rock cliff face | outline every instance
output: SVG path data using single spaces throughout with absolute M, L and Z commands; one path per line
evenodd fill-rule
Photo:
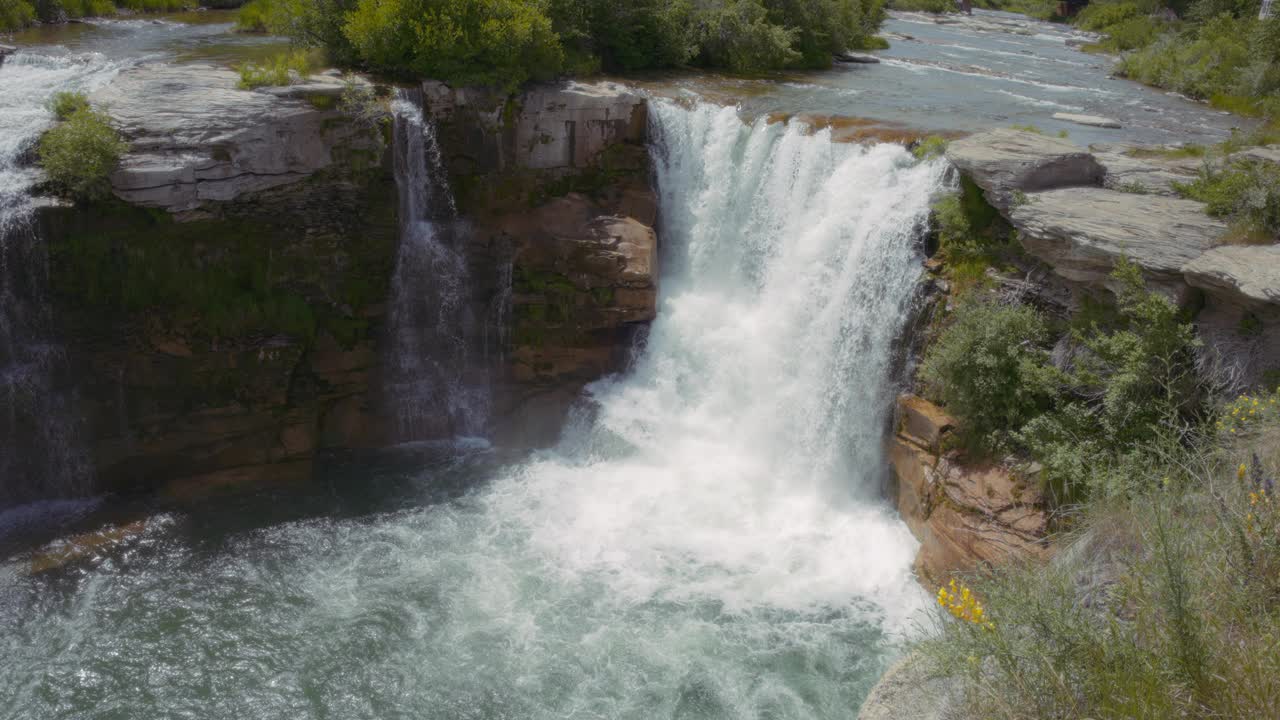
M 918 397 L 906 395 L 899 398 L 897 431 L 890 443 L 890 464 L 896 482 L 898 511 L 922 545 L 916 559 L 916 570 L 921 581 L 931 586 L 944 584 L 952 571 L 969 571 L 1015 558 L 1041 556 L 1046 553 L 1048 526 L 1045 503 L 1028 471 L 991 463 L 976 465 L 965 463 L 959 453 L 946 449 L 947 437 L 956 424 L 941 409 Z
M 307 476 L 318 449 L 376 443 L 376 433 L 367 424 L 343 425 L 336 410 L 364 400 L 376 369 L 374 348 L 398 232 L 395 186 L 380 126 L 362 124 L 334 108 L 342 85 L 332 80 L 310 82 L 283 92 L 238 90 L 236 73 L 211 67 L 158 65 L 127 71 L 92 98 L 112 115 L 131 147 L 112 181 L 116 201 L 44 210 L 40 224 L 51 254 L 51 283 L 78 371 L 100 486 L 115 490 L 143 489 L 174 482 L 189 486 Z
M 1230 378 L 1249 384 L 1280 368 L 1280 266 L 1275 262 L 1276 246 L 1224 246 L 1227 225 L 1205 214 L 1204 204 L 1175 197 L 1170 184 L 1192 179 L 1204 161 L 1125 146 L 1103 146 L 1089 152 L 1064 141 L 1016 130 L 997 130 L 956 141 L 947 149 L 948 160 L 983 189 L 985 195 L 1018 232 L 1023 249 L 1068 283 L 1077 296 L 1111 291 L 1109 275 L 1119 257 L 1126 257 L 1140 267 L 1150 285 L 1197 313 L 1196 322 L 1210 359 Z M 1256 160 L 1280 159 L 1274 148 L 1254 148 L 1240 153 Z
M 510 316 L 505 320 L 508 351 L 498 371 L 496 398 L 499 438 L 511 442 L 544 444 L 554 439 L 568 406 L 586 383 L 624 368 L 634 337 L 655 316 L 657 267 L 656 198 L 649 185 L 646 100 L 615 83 L 567 83 L 534 87 L 514 98 L 429 82 L 423 88 L 426 110 L 435 121 L 460 212 L 473 220 L 470 241 L 474 276 L 498 279 L 489 295 L 509 292 Z
M 46 208 L 39 219 L 51 254 L 51 283 L 76 367 L 101 487 L 112 491 L 169 487 L 191 492 L 227 484 L 309 476 L 318 451 L 380 445 L 388 435 L 379 390 L 380 346 L 400 226 L 389 136 L 390 117 L 349 116 L 340 106 L 345 81 L 325 75 L 286 88 L 238 89 L 238 74 L 214 67 L 153 65 L 126 71 L 91 99 L 108 112 L 131 146 L 112 182 L 114 201 Z M 500 359 L 495 390 L 498 424 L 509 440 L 536 443 L 554 440 L 563 413 L 584 384 L 623 366 L 632 337 L 654 315 L 656 258 L 655 205 L 649 189 L 643 100 L 615 86 L 545 86 L 505 99 L 432 84 L 423 95 L 437 123 L 464 221 L 476 301 Z

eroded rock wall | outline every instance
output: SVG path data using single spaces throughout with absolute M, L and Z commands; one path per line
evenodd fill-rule
M 174 489 L 179 492 L 308 476 L 320 450 L 383 446 L 391 435 L 380 388 L 387 300 L 400 232 L 388 113 L 379 117 L 344 112 L 341 99 L 351 81 L 328 73 L 285 88 L 239 89 L 237 73 L 209 66 L 146 65 L 125 72 L 94 96 L 131 145 L 112 181 L 115 198 L 103 203 L 48 206 L 39 219 L 50 249 L 51 284 L 71 350 L 101 488 L 111 490 Z M 585 384 L 624 367 L 634 336 L 654 317 L 657 267 L 656 202 L 649 188 L 645 100 L 617 85 L 540 85 L 514 98 L 427 84 L 423 104 L 436 123 L 458 206 L 484 358 L 492 367 L 495 428 L 500 441 L 538 445 L 554 441 L 567 410 Z

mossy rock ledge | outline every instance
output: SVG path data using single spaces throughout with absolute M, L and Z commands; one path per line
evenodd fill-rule
M 315 456 L 324 450 L 378 447 L 390 438 L 379 376 L 386 309 L 401 225 L 387 122 L 349 117 L 339 104 L 346 82 L 331 72 L 282 88 L 239 89 L 237 73 L 213 66 L 156 64 L 130 69 L 91 96 L 129 143 L 106 201 L 46 206 L 38 219 L 50 252 L 50 282 L 102 490 L 129 491 L 181 488 L 182 493 L 310 476 Z M 495 429 L 501 441 L 536 445 L 554 441 L 565 414 L 585 384 L 623 367 L 634 337 L 655 315 L 656 201 L 650 188 L 644 100 L 618 86 L 547 85 L 495 100 L 482 90 L 453 90 L 429 83 L 423 105 L 434 120 L 464 226 L 474 305 L 492 365 Z

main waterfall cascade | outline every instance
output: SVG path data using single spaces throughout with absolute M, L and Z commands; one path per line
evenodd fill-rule
M 153 523 L 140 549 L 57 583 L 23 580 L 11 566 L 1 568 L 0 623 L 0 697 L 18 718 L 76 717 L 97 712 L 127 717 L 317 717 L 797 719 L 851 717 L 894 653 L 894 645 L 925 600 L 910 573 L 916 542 L 876 492 L 884 465 L 881 448 L 894 340 L 903 325 L 920 267 L 913 237 L 925 224 L 930 196 L 944 185 L 941 162 L 917 163 L 901 147 L 842 145 L 799 124 L 743 124 L 734 109 L 653 101 L 654 162 L 663 211 L 664 272 L 660 312 L 631 371 L 590 387 L 593 411 L 578 414 L 558 447 L 475 479 L 462 496 L 390 512 L 270 524 L 200 545 L 173 519 Z M 409 109 L 400 113 L 402 131 L 418 117 Z
M 387 341 L 387 398 L 395 419 L 395 439 L 404 442 L 453 436 L 483 437 L 488 419 L 489 398 L 486 372 L 474 339 L 477 335 L 469 290 L 469 268 L 461 245 L 466 228 L 458 218 L 432 124 L 423 117 L 420 93 L 402 90 L 393 105 L 395 176 L 399 190 L 402 229 L 392 284 Z
M 67 56 L 38 55 L 19 52 L 6 59 L 0 77 L 0 509 L 37 500 L 85 496 L 91 489 L 92 469 L 82 440 L 74 394 L 68 389 L 66 355 L 56 333 L 47 287 L 48 256 L 33 223 L 34 202 L 30 192 L 39 175 L 24 159 L 53 119 L 46 102 L 57 90 L 90 90 L 109 79 L 119 68 L 99 55 Z

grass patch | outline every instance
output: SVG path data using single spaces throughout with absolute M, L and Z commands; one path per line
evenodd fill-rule
M 911 149 L 914 156 L 920 160 L 926 160 L 941 157 L 944 153 L 949 142 L 946 138 L 938 135 L 930 135 L 916 142 Z
M 1273 163 L 1257 160 L 1235 160 L 1219 171 L 1205 165 L 1197 179 L 1188 183 L 1175 183 L 1171 186 L 1182 196 L 1204 202 L 1209 215 L 1230 219 L 1235 228 L 1232 234 L 1238 242 L 1270 241 L 1280 237 L 1280 167 Z
M 286 86 L 305 79 L 316 67 L 312 53 L 300 50 L 294 50 L 279 54 L 263 62 L 246 62 L 239 67 L 240 80 L 238 86 L 246 90 L 271 86 Z
M 98 200 L 110 195 L 109 177 L 118 165 L 127 145 L 111 125 L 108 117 L 85 106 L 75 111 L 64 121 L 45 134 L 39 143 L 39 159 L 50 179 L 62 192 L 81 200 Z

